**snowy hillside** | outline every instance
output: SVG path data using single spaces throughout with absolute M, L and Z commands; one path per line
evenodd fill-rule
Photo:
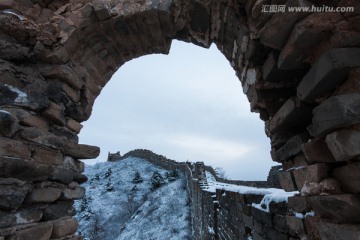
M 146 161 L 138 158 L 130 157 L 117 162 L 104 162 L 91 166 L 87 166 L 85 172 L 90 180 L 82 185 L 86 188 L 86 194 L 83 200 L 76 201 L 76 207 L 78 212 L 77 217 L 79 221 L 79 232 L 88 239 L 93 240 L 112 240 L 116 239 L 121 240 L 159 240 L 168 239 L 166 240 L 192 239 L 191 227 L 190 202 L 186 187 L 186 181 L 184 176 L 179 172 L 165 170 Z

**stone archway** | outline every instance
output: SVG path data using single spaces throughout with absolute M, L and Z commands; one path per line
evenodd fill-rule
M 1 224 L 0 237 L 24 239 L 30 235 L 35 239 L 55 239 L 72 235 L 76 229 L 76 221 L 72 219 L 72 200 L 83 197 L 83 189 L 77 184 L 87 180 L 82 174 L 83 164 L 77 159 L 94 158 L 100 153 L 98 148 L 78 143 L 77 135 L 81 129 L 81 122 L 90 117 L 93 103 L 111 76 L 122 64 L 134 58 L 153 53 L 168 53 L 173 38 L 207 47 L 214 42 L 231 64 L 243 85 L 243 90 L 250 102 L 252 111 L 257 111 L 266 123 L 266 133 L 271 138 L 273 160 L 281 162 L 285 171 L 281 175 L 282 187 L 287 191 L 303 189 L 301 196 L 293 198 L 289 204 L 298 210 L 313 209 L 318 217 L 316 221 L 321 223 L 308 223 L 308 233 L 312 238 L 312 230 L 324 222 L 331 222 L 332 229 L 345 234 L 359 233 L 360 194 L 359 181 L 360 172 L 359 155 L 360 89 L 359 85 L 360 71 L 360 32 L 356 24 L 359 18 L 359 4 L 356 0 L 326 1 L 329 6 L 351 7 L 356 11 L 319 13 L 299 12 L 266 12 L 271 5 L 270 1 L 240 0 L 211 1 L 207 0 L 109 1 L 58 1 L 22 0 L 14 4 L 0 2 L 0 9 L 11 7 L 9 11 L 0 11 L 0 95 L 0 164 Z M 288 7 L 310 7 L 323 1 L 280 0 L 271 4 L 282 4 Z M 341 212 L 335 211 L 328 206 L 341 206 Z

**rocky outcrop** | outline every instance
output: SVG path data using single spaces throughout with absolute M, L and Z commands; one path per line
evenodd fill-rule
M 218 1 L 200 0 L 109 1 L 105 0 L 84 1 L 80 0 L 49 1 L 41 0 L 2 0 L 0 4 L 0 162 L 1 194 L 8 192 L 15 193 L 1 199 L 1 222 L 14 213 L 33 215 L 32 220 L 16 221 L 16 226 L 0 231 L 0 237 L 24 239 L 34 232 L 41 233 L 37 239 L 59 238 L 56 232 L 58 224 L 50 223 L 71 216 L 70 211 L 62 211 L 50 208 L 81 197 L 83 191 L 73 186 L 86 180 L 79 159 L 94 158 L 99 154 L 99 148 L 78 143 L 77 135 L 82 127 L 81 123 L 90 117 L 94 101 L 114 72 L 126 62 L 134 58 L 153 53 L 168 53 L 173 39 L 190 42 L 203 47 L 209 47 L 213 42 L 228 60 L 242 83 L 243 91 L 248 97 L 252 111 L 258 112 L 266 124 L 266 133 L 271 140 L 273 160 L 283 164 L 283 172 L 279 178 L 285 190 L 300 190 L 305 186 L 318 186 L 323 180 L 324 174 L 340 184 L 342 193 L 326 192 L 330 197 L 309 201 L 309 206 L 320 217 L 306 222 L 309 237 L 327 239 L 327 231 L 337 220 L 332 214 L 323 214 L 318 202 L 334 204 L 340 199 L 347 207 L 346 213 L 359 211 L 353 201 L 359 192 L 356 186 L 360 172 L 353 171 L 345 177 L 344 170 L 359 163 L 359 153 L 356 147 L 360 128 L 359 111 L 359 58 L 360 36 L 358 24 L 360 4 L 355 0 L 319 1 L 312 0 L 264 1 L 222 0 Z M 348 218 L 351 227 L 336 224 L 337 233 L 354 237 L 359 225 L 354 218 Z M 323 3 L 346 12 L 329 11 L 315 12 L 305 10 L 292 13 L 295 7 L 320 7 Z M 52 196 L 41 196 L 40 184 L 49 182 Z M 269 5 L 284 4 L 276 12 Z M 74 226 L 71 231 L 64 231 L 73 239 Z M 270 234 L 264 237 L 270 239 L 275 235 Z M 36 213 L 28 213 L 34 208 Z

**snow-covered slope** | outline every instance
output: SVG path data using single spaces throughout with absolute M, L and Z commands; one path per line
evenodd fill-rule
M 86 188 L 86 194 L 83 200 L 77 201 L 75 205 L 78 212 L 77 217 L 80 223 L 79 232 L 87 238 L 91 240 L 112 240 L 116 239 L 121 240 L 166 240 L 192 239 L 191 227 L 190 202 L 186 187 L 186 178 L 178 171 L 179 176 L 174 172 L 165 170 L 142 159 L 130 157 L 117 162 L 107 162 L 101 163 L 91 166 L 86 166 L 85 173 L 90 180 L 82 185 Z M 135 173 L 139 173 L 137 177 Z

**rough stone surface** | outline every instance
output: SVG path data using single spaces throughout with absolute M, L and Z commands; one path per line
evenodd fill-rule
M 342 193 L 339 182 L 332 178 L 326 178 L 319 183 L 313 182 L 305 182 L 300 192 L 302 196 L 312 196 L 323 195 L 340 194 Z
M 6 239 L 13 240 L 20 240 L 18 239 L 25 240 L 35 240 L 33 239 L 42 240 L 49 240 L 51 236 L 53 227 L 51 224 L 43 224 L 41 225 L 35 226 L 27 229 L 18 231 L 14 234 L 12 235 L 8 238 Z
M 45 187 L 43 188 L 34 188 L 28 196 L 27 199 L 27 201 L 31 203 L 42 202 L 53 202 L 57 200 L 61 195 L 61 191 L 59 188 L 51 187 Z
M 30 159 L 31 157 L 31 150 L 29 146 L 24 144 L 23 142 L 14 140 L 7 138 L 0 137 L 0 156 L 14 157 L 17 158 Z
M 323 163 L 317 163 L 319 164 L 310 165 L 306 167 L 298 168 L 293 171 L 294 176 L 297 188 L 297 189 L 301 190 L 303 187 L 305 182 L 321 183 L 319 182 L 329 176 L 330 169 L 328 165 Z
M 78 223 L 75 219 L 71 218 L 66 218 L 68 219 L 63 219 L 53 222 L 53 228 L 51 236 L 51 238 L 59 238 L 67 236 L 72 234 L 75 233 L 76 229 L 77 229 Z
M 320 222 L 318 227 L 318 231 L 321 238 L 322 239 L 333 240 L 344 239 L 355 240 L 359 239 L 360 233 L 360 227 L 359 225 L 355 225 L 341 224 L 342 225 L 325 222 Z
M 326 143 L 323 139 L 315 138 L 302 145 L 302 150 L 306 157 L 306 159 L 309 164 L 320 163 L 328 163 L 335 162 L 335 160 Z
M 354 124 L 359 123 L 360 115 L 360 94 L 349 94 L 347 95 L 343 95 L 332 97 L 322 102 L 322 104 L 315 108 L 313 112 L 311 132 L 313 136 L 323 136 L 331 131 Z
M 85 188 L 81 187 L 78 187 L 74 189 L 69 189 L 67 188 L 62 191 L 62 199 L 69 200 L 81 199 L 84 196 L 85 192 Z
M 308 203 L 306 198 L 304 197 L 298 196 L 288 197 L 288 204 L 289 208 L 292 208 L 295 212 L 304 213 L 309 212 L 310 208 L 311 209 L 309 204 Z
M 312 108 L 302 103 L 297 103 L 297 99 L 289 99 L 277 112 L 272 118 L 270 121 L 270 132 L 275 132 L 281 129 L 289 129 L 304 125 L 308 122 L 310 122 L 311 116 L 311 112 Z
M 96 158 L 100 153 L 100 149 L 99 147 L 91 146 L 83 144 L 77 144 L 69 143 L 65 148 L 64 154 L 79 159 L 89 159 Z
M 295 191 L 297 189 L 294 181 L 293 176 L 291 171 L 282 171 L 279 176 L 280 184 L 283 189 L 288 192 L 293 191 Z
M 300 12 L 294 13 L 286 12 L 284 13 L 280 13 L 274 14 L 271 18 L 260 31 L 259 33 L 261 41 L 264 45 L 280 50 L 285 43 L 293 28 L 296 22 L 310 14 L 305 12 Z M 297 7 L 301 7 L 312 6 L 308 1 L 295 0 L 291 0 L 286 2 L 286 6 Z
M 297 89 L 298 95 L 301 100 L 308 102 L 312 102 L 328 93 L 333 92 L 337 86 L 344 82 L 347 78 L 348 73 L 351 68 L 360 67 L 360 49 L 348 48 L 341 48 L 339 49 L 333 49 L 324 54 L 314 65 L 311 69 L 305 76 L 299 85 Z
M 73 205 L 73 201 L 58 201 L 55 203 L 50 204 L 44 209 L 43 218 L 43 219 L 47 221 L 50 220 L 55 220 L 64 217 L 71 216 L 75 215 L 75 208 L 71 205 Z
M 50 166 L 41 164 L 37 164 L 33 162 L 29 161 L 11 158 L 4 157 L 0 157 L 0 177 L 13 177 L 21 180 L 28 181 L 44 181 L 48 179 L 50 173 L 52 168 Z
M 11 210 L 15 210 L 20 207 L 25 198 L 27 194 L 31 189 L 32 185 L 24 181 L 22 181 L 12 178 L 0 178 L 0 209 Z
M 337 161 L 345 161 L 350 160 L 356 157 L 360 156 L 360 131 L 348 130 L 342 130 L 329 134 L 326 138 L 326 142 L 331 152 Z
M 336 223 L 347 223 L 351 222 L 358 223 L 360 222 L 360 197 L 357 195 L 353 195 L 348 194 L 344 195 L 317 196 L 309 198 L 310 203 L 314 210 L 316 215 L 318 215 L 323 218 L 328 219 Z
M 13 116 L 9 113 L 0 109 L 0 134 L 6 137 L 11 137 L 18 131 L 19 127 L 19 121 Z
M 283 162 L 291 157 L 293 157 L 298 154 L 301 153 L 301 146 L 304 142 L 308 141 L 309 137 L 308 133 L 304 133 L 295 136 L 289 139 L 285 144 L 285 145 L 278 149 L 275 154 L 276 154 L 276 159 L 281 162 Z
M 6 228 L 10 227 L 15 226 L 19 223 L 23 224 L 27 224 L 40 221 L 43 215 L 43 211 L 42 209 L 38 207 L 33 207 L 35 208 L 30 208 L 23 210 L 18 211 L 14 213 L 10 213 L 2 212 L 0 210 L 0 228 Z
M 360 163 L 356 162 L 358 163 L 354 163 L 338 168 L 336 168 L 333 172 L 334 177 L 340 182 L 342 190 L 349 193 L 360 193 L 360 178 L 359 174 L 360 170 Z
M 301 218 L 298 218 L 294 216 L 286 216 L 286 221 L 289 231 L 289 233 L 293 236 L 300 236 L 305 234 L 305 229 L 303 221 Z

